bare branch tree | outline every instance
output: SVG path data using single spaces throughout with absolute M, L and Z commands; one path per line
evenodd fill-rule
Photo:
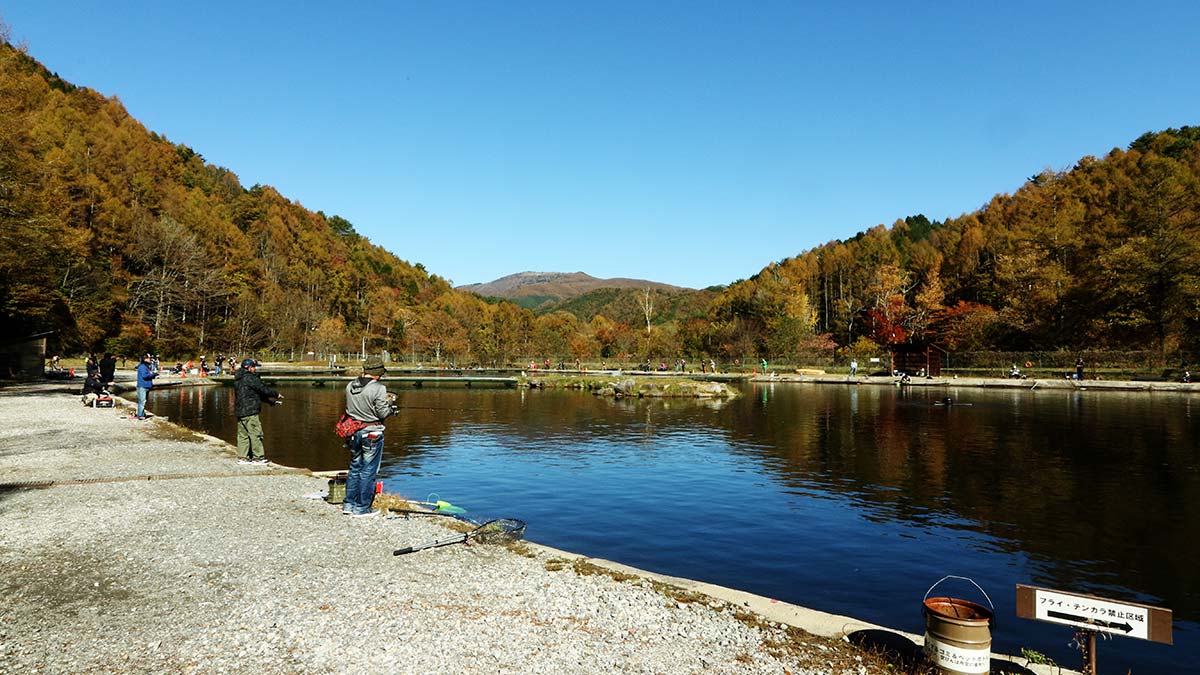
M 131 282 L 129 308 L 143 316 L 151 316 L 155 336 L 159 337 L 166 320 L 175 309 L 183 316 L 189 300 L 194 300 L 196 293 L 207 292 L 206 282 L 218 277 L 207 273 L 204 250 L 194 235 L 184 226 L 168 216 L 164 216 L 158 220 L 140 223 L 133 228 L 134 242 L 131 260 L 136 271 L 142 273 Z
M 644 291 L 644 295 L 639 303 L 643 311 L 645 318 L 647 335 L 650 335 L 651 331 L 651 318 L 654 310 L 654 306 L 651 294 L 651 290 L 649 286 L 647 286 Z

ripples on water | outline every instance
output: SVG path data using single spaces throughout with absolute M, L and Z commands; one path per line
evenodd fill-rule
M 1122 639 L 1102 642 L 1099 653 L 1104 672 L 1192 672 L 1199 659 L 1200 578 L 1196 571 L 1200 532 L 1193 512 L 1200 496 L 1199 421 L 1188 395 L 921 389 L 863 386 L 747 385 L 742 398 L 727 402 L 613 400 L 576 392 L 436 388 L 399 390 L 402 415 L 389 421 L 382 475 L 389 491 L 420 500 L 432 492 L 481 518 L 513 516 L 529 522 L 529 537 L 541 543 L 678 576 L 691 577 L 919 633 L 922 629 L 920 600 L 930 585 L 948 573 L 971 577 L 988 591 L 997 607 L 996 650 L 1012 653 L 1031 647 L 1070 667 L 1078 662 L 1066 628 L 1015 618 L 1016 582 L 1163 605 L 1176 611 L 1175 647 Z M 344 469 L 347 456 L 330 430 L 343 404 L 341 388 L 291 387 L 284 406 L 263 411 L 269 456 L 282 463 L 322 469 Z M 211 434 L 234 440 L 231 388 L 179 388 L 155 392 L 151 409 Z M 942 585 L 937 592 L 972 597 L 973 588 Z M 934 405 L 947 395 L 964 405 Z

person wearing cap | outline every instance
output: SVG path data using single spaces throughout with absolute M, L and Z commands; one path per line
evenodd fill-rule
M 346 444 L 352 454 L 346 484 L 346 493 L 343 503 L 343 514 L 359 517 L 375 515 L 372 506 L 374 498 L 374 487 L 381 460 L 384 441 L 385 420 L 397 412 L 392 399 L 380 380 L 387 371 L 381 359 L 373 358 L 364 363 L 362 375 L 348 383 L 345 396 L 347 415 L 365 425 L 346 440 Z
M 82 397 L 82 404 L 91 406 L 101 395 L 105 394 L 104 385 L 98 372 L 88 373 L 83 385 L 81 393 Z
M 136 419 L 141 420 L 145 420 L 145 405 L 148 393 L 153 386 L 153 379 L 158 375 L 153 369 L 151 363 L 152 356 L 148 353 L 142 356 L 141 361 L 137 367 L 137 400 Z
M 265 464 L 269 463 L 265 456 L 264 437 L 260 418 L 261 406 L 263 400 L 273 404 L 284 399 L 279 393 L 265 386 L 257 373 L 258 362 L 248 357 L 242 363 L 234 378 L 235 396 L 234 412 L 237 418 L 237 442 L 240 464 Z

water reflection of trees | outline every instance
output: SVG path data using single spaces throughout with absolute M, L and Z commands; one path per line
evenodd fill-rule
M 1193 571 L 1200 549 L 1200 525 L 1187 512 L 1200 496 L 1200 463 L 1195 446 L 1199 436 L 1190 398 L 1143 394 L 961 390 L 952 394 L 966 405 L 936 406 L 947 390 L 895 389 L 886 387 L 774 386 L 765 397 L 758 391 L 720 421 L 734 433 L 734 451 L 756 456 L 786 484 L 807 489 L 814 484 L 849 497 L 863 508 L 866 517 L 938 526 L 955 517 L 970 520 L 971 528 L 991 536 L 988 545 L 1031 556 L 1038 583 L 1085 590 L 1132 589 L 1171 606 L 1181 620 L 1200 617 L 1200 578 Z
M 1178 619 L 1200 618 L 1200 579 L 1193 570 L 1200 552 L 1200 527 L 1188 511 L 1200 500 L 1200 463 L 1195 446 L 1200 435 L 1190 397 L 1141 394 L 918 389 L 865 386 L 770 385 L 748 388 L 744 397 L 717 406 L 691 401 L 598 398 L 581 392 L 397 388 L 402 415 L 389 422 L 385 462 L 419 472 L 427 454 L 480 436 L 512 453 L 553 453 L 558 460 L 583 463 L 596 453 L 623 451 L 647 457 L 715 438 L 731 453 L 749 460 L 787 489 L 799 492 L 821 491 L 849 498 L 867 519 L 908 523 L 931 528 L 966 527 L 987 535 L 984 545 L 1028 557 L 1032 583 L 1078 590 L 1134 589 L 1175 610 Z M 343 468 L 347 457 L 330 428 L 342 408 L 341 387 L 290 391 L 284 407 L 263 411 L 269 453 L 282 461 L 315 468 Z M 181 410 L 204 408 L 205 431 L 233 442 L 232 393 L 229 388 L 188 388 L 165 392 Z M 933 405 L 947 394 L 970 406 Z

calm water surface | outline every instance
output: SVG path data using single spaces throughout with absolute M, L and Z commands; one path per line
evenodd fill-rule
M 1200 398 L 1164 393 L 956 390 L 782 383 L 744 386 L 742 398 L 727 402 L 616 400 L 570 391 L 390 387 L 400 395 L 401 415 L 389 421 L 381 475 L 388 491 L 423 500 L 432 492 L 482 518 L 509 516 L 527 520 L 530 540 L 663 573 L 699 579 L 918 633 L 922 632 L 921 598 L 946 573 L 970 577 L 988 592 L 998 611 L 993 648 L 1012 654 L 1027 646 L 1077 669 L 1069 628 L 1015 618 L 1015 584 L 1022 583 L 1164 606 L 1175 610 L 1174 647 L 1120 638 L 1099 643 L 1101 673 L 1194 673 L 1200 671 L 1200 521 L 1194 515 L 1200 500 Z M 263 410 L 268 456 L 281 463 L 319 469 L 345 469 L 348 457 L 330 428 L 342 410 L 342 388 L 282 387 L 286 405 Z M 154 391 L 149 406 L 157 413 L 234 442 L 232 387 L 190 387 Z M 934 593 L 980 599 L 972 586 L 950 580 Z M 946 395 L 965 405 L 935 406 Z

